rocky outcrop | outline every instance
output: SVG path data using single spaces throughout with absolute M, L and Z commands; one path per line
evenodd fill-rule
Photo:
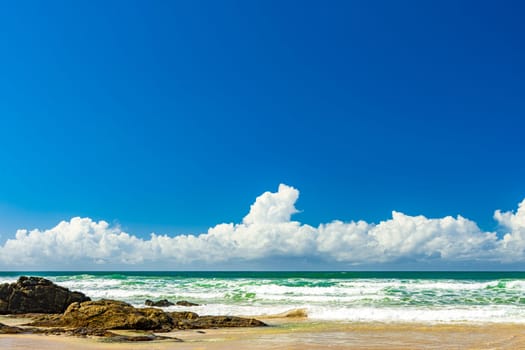
M 16 334 L 25 333 L 25 330 L 22 328 L 14 326 L 10 326 L 0 323 L 0 334 Z
M 198 304 L 183 300 L 181 301 L 177 301 L 176 304 L 178 306 L 192 307 L 193 306 L 201 306 Z
M 45 315 L 37 319 L 29 325 L 35 326 L 102 329 L 108 330 L 117 329 L 151 330 L 158 331 L 169 331 L 173 329 L 199 329 L 229 327 L 249 327 L 266 326 L 263 322 L 254 319 L 228 316 L 201 316 L 192 312 L 173 312 L 169 313 L 155 308 L 136 308 L 129 304 L 119 301 L 107 300 L 72 303 L 62 315 Z
M 73 292 L 63 287 L 56 285 L 52 282 L 46 279 L 37 277 L 29 277 L 22 276 L 14 283 L 9 284 L 5 283 L 0 285 L 0 314 L 46 313 L 63 313 L 71 303 L 88 301 L 91 299 L 79 292 Z
M 82 327 L 73 329 L 69 328 L 23 328 L 15 326 L 10 326 L 0 323 L 0 334 L 34 334 L 57 335 L 63 335 L 79 337 L 104 337 L 106 342 L 137 342 L 165 340 L 178 342 L 182 342 L 182 340 L 177 338 L 171 337 L 160 336 L 152 333 L 136 335 L 124 335 L 118 334 L 102 329 L 95 329 Z
M 155 307 L 167 307 L 175 305 L 180 306 L 190 307 L 193 306 L 200 306 L 199 304 L 193 303 L 185 300 L 179 301 L 178 300 L 175 304 L 171 302 L 166 299 L 159 300 L 157 301 L 153 301 L 148 299 L 144 302 L 146 306 Z
M 152 331 L 165 332 L 177 329 L 200 329 L 230 327 L 251 327 L 266 326 L 266 324 L 255 319 L 229 316 L 200 316 L 193 312 L 166 312 L 157 308 L 136 308 L 124 302 L 112 300 L 104 300 L 92 301 L 82 293 L 70 291 L 63 287 L 58 286 L 43 278 L 35 277 L 20 277 L 16 283 L 0 284 L 0 314 L 31 314 L 23 317 L 32 317 L 34 321 L 21 327 L 0 324 L 0 334 L 62 334 L 83 337 L 89 336 L 104 337 L 106 341 L 127 342 L 159 340 L 180 341 L 180 339 L 156 335 Z M 133 335 L 122 335 L 110 332 L 117 329 L 147 331 L 145 334 Z M 148 304 L 161 307 L 175 305 L 167 300 L 161 300 L 155 303 L 147 299 Z M 181 300 L 177 305 L 188 306 L 196 306 L 197 304 Z
M 177 324 L 176 328 L 181 329 L 207 329 L 216 328 L 239 327 L 258 327 L 267 326 L 264 322 L 251 318 L 245 318 L 233 316 L 198 316 L 197 318 L 189 320 L 184 320 Z
M 172 322 L 173 322 L 175 326 L 178 322 L 195 320 L 196 319 L 200 317 L 199 315 L 193 312 L 185 311 L 181 312 L 170 312 L 169 314 L 171 318 L 172 316 Z
M 170 315 L 172 319 L 173 327 L 177 329 L 206 329 L 215 328 L 238 327 L 259 327 L 266 326 L 266 324 L 258 320 L 251 318 L 246 318 L 231 316 L 200 316 L 193 312 L 171 312 Z
M 34 334 L 59 335 L 73 336 L 85 338 L 86 337 L 100 337 L 105 338 L 104 342 L 116 342 L 120 343 L 125 342 L 134 342 L 157 341 L 162 340 L 176 342 L 182 342 L 180 338 L 161 336 L 152 333 L 133 335 L 125 335 L 119 334 L 103 329 L 94 329 L 81 327 L 73 329 L 65 328 L 42 329 L 34 328 L 25 333 Z
M 71 304 L 62 315 L 48 315 L 36 320 L 32 325 L 57 327 L 67 327 L 76 328 L 83 327 L 91 329 L 125 329 L 148 330 L 169 330 L 172 328 L 171 317 L 166 313 L 159 309 L 153 308 L 148 308 L 138 309 L 124 302 L 112 300 L 99 300 Z
M 167 307 L 175 305 L 175 304 L 171 302 L 166 299 L 161 300 L 157 301 L 153 301 L 148 299 L 145 301 L 145 305 L 147 306 L 156 307 Z

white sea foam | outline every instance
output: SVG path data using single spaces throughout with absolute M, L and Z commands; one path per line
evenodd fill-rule
M 505 282 L 506 288 L 511 289 L 516 289 L 525 292 L 525 281 L 519 280 L 516 280 L 512 281 Z
M 494 323 L 525 323 L 525 313 L 519 307 L 499 306 L 493 306 L 489 307 L 474 307 L 422 308 L 341 308 L 335 310 L 331 308 L 312 308 L 308 310 L 310 318 L 322 320 L 333 320 L 363 322 L 400 322 L 447 323 L 476 322 L 485 323 L 489 322 Z
M 11 283 L 16 282 L 17 278 L 3 277 L 4 278 L 0 278 L 0 284 L 7 283 Z

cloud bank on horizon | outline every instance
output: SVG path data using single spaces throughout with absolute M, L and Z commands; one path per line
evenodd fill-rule
M 137 269 L 160 268 L 167 269 L 190 268 L 196 266 L 219 268 L 235 262 L 241 270 L 243 262 L 258 262 L 260 266 L 268 266 L 277 259 L 313 259 L 321 266 L 358 267 L 368 265 L 394 267 L 401 262 L 421 263 L 437 267 L 444 264 L 459 264 L 463 266 L 517 264 L 525 261 L 525 199 L 520 203 L 516 212 L 495 211 L 494 218 L 500 225 L 503 235 L 482 231 L 475 222 L 461 216 L 454 217 L 430 218 L 421 215 L 411 216 L 394 211 L 391 218 L 377 224 L 360 221 L 345 222 L 337 220 L 314 227 L 291 219 L 297 211 L 295 204 L 299 196 L 299 190 L 281 183 L 276 193 L 266 192 L 257 197 L 241 224 L 228 223 L 218 224 L 201 235 L 178 235 L 174 236 L 151 234 L 150 239 L 141 239 L 103 221 L 96 222 L 89 218 L 75 217 L 47 230 L 18 230 L 15 237 L 6 241 L 0 248 L 0 268 L 61 268 L 106 269 L 115 266 Z

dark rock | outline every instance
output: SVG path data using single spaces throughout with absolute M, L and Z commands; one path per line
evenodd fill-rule
M 166 299 L 155 301 L 153 301 L 148 299 L 144 302 L 146 306 L 157 307 L 167 307 L 175 305 L 182 306 L 190 307 L 191 306 L 199 306 L 199 304 L 193 303 L 185 300 L 179 301 L 178 300 L 175 304 L 171 302 Z
M 0 314 L 46 313 L 63 313 L 71 303 L 87 301 L 91 299 L 79 292 L 73 292 L 64 287 L 58 286 L 46 279 L 37 277 L 29 277 L 21 276 L 17 282 L 9 284 L 5 283 L 0 285 Z
M 0 323 L 0 334 L 15 334 L 24 333 L 27 331 L 22 328 L 18 327 L 10 326 Z
M 102 337 L 107 342 L 139 342 L 148 341 L 167 340 L 179 342 L 183 340 L 176 338 L 156 335 L 152 333 L 135 335 L 122 335 L 114 333 L 104 329 L 97 329 L 82 327 L 73 329 L 67 328 L 23 328 L 5 325 L 0 323 L 0 334 L 33 334 L 56 335 L 63 335 L 79 337 Z
M 109 337 L 114 335 L 115 334 L 104 329 L 95 329 L 83 327 L 80 327 L 72 330 L 64 331 L 67 335 L 81 337 L 93 336 L 102 337 Z
M 152 341 L 167 340 L 177 342 L 183 342 L 183 340 L 178 338 L 172 337 L 160 336 L 155 334 L 135 335 L 120 335 L 109 332 L 107 333 L 113 334 L 106 337 L 107 341 L 114 342 L 137 342 Z
M 230 316 L 199 316 L 198 314 L 191 312 L 173 312 L 169 314 L 171 315 L 174 328 L 181 329 L 205 329 L 216 328 L 239 327 L 260 327 L 267 325 L 261 321 L 255 319 Z
M 69 336 L 85 337 L 92 336 L 101 337 L 105 338 L 105 342 L 139 342 L 148 341 L 167 340 L 179 342 L 182 342 L 182 340 L 177 338 L 171 337 L 161 336 L 151 333 L 147 334 L 133 335 L 122 335 L 118 334 L 102 329 L 93 329 L 84 327 L 80 327 L 72 330 L 66 329 L 57 329 Z
M 192 323 L 199 318 L 199 315 L 193 312 L 183 311 L 185 312 L 173 312 L 169 313 L 172 319 L 172 323 L 174 328 L 179 329 L 192 329 Z
M 251 318 L 246 318 L 231 316 L 201 316 L 196 319 L 189 322 L 187 329 L 205 329 L 216 328 L 239 327 L 258 327 L 267 326 L 264 322 Z
M 194 303 L 183 300 L 184 301 L 178 301 L 177 300 L 176 305 L 181 306 L 191 307 L 192 306 L 201 306 L 198 304 Z
M 145 301 L 145 305 L 147 306 L 158 307 L 164 307 L 173 306 L 174 304 L 166 299 L 161 300 L 157 301 L 153 301 L 148 299 L 148 300 Z
M 185 311 L 181 312 L 170 312 L 169 314 L 172 318 L 172 319 L 177 321 L 180 320 L 194 320 L 200 317 L 199 316 L 199 315 L 193 312 Z

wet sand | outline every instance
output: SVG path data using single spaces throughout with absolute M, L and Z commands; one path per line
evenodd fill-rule
M 179 331 L 163 334 L 184 340 L 184 342 L 161 341 L 137 343 L 108 343 L 100 339 L 37 335 L 0 335 L 0 349 L 47 349 L 51 350 L 74 349 L 87 350 L 156 349 L 160 350 L 171 349 L 192 350 L 205 349 L 216 350 L 239 349 L 395 349 L 525 349 L 525 325 L 507 324 L 461 324 L 450 325 L 351 323 L 273 320 L 267 320 L 271 327 L 255 328 L 216 329 L 199 331 L 193 330 Z

